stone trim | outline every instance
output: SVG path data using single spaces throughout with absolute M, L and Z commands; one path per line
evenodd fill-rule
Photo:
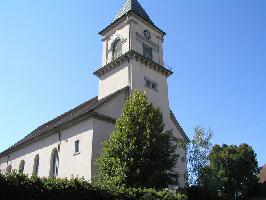
M 139 62 L 140 62 L 146 66 L 158 72 L 167 77 L 168 77 L 174 73 L 169 69 L 168 69 L 161 65 L 144 57 L 144 56 L 137 52 L 133 50 L 130 50 L 122 55 L 116 59 L 110 62 L 104 66 L 96 70 L 93 74 L 99 78 L 108 72 L 117 67 L 121 64 L 127 61 L 128 63 L 130 59 L 134 59 Z

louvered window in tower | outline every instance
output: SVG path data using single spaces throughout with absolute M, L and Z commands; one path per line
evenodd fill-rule
M 143 56 L 148 59 L 151 60 L 153 59 L 152 56 L 153 58 L 152 53 L 152 48 L 144 44 L 143 45 Z
M 112 59 L 114 60 L 120 56 L 122 55 L 122 44 L 121 39 L 116 39 L 113 44 L 112 47 Z

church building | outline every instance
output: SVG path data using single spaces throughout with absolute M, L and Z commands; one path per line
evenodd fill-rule
M 58 177 L 60 178 L 83 177 L 90 182 L 95 173 L 95 162 L 101 150 L 101 144 L 108 139 L 114 128 L 115 122 L 120 116 L 125 102 L 129 96 L 134 90 L 139 89 L 145 92 L 148 100 L 161 109 L 166 129 L 168 130 L 172 129 L 176 137 L 187 142 L 188 138 L 169 107 L 167 78 L 174 73 L 164 65 L 163 50 L 163 45 L 164 37 L 166 33 L 156 26 L 142 7 L 137 0 L 127 0 L 122 8 L 111 23 L 99 33 L 103 44 L 102 53 L 102 64 L 93 74 L 99 79 L 98 96 L 97 96 L 42 125 L 29 134 L 21 140 L 0 154 L 0 169 L 2 173 L 8 172 L 16 170 L 22 173 L 30 175 L 34 174 L 41 177 Z M 181 145 L 177 150 L 180 156 L 175 169 L 179 175 L 178 186 L 183 187 L 185 183 L 187 171 L 186 154 Z

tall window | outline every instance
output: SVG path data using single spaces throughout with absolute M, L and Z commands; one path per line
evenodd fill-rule
M 19 173 L 23 173 L 24 172 L 25 162 L 26 161 L 22 160 L 19 165 Z
M 6 170 L 7 173 L 11 173 L 12 169 L 12 166 L 10 165 L 8 165 L 6 169 Z
M 59 159 L 58 154 L 58 150 L 56 149 L 55 148 L 52 152 L 51 156 L 50 165 L 50 177 L 52 177 L 57 178 L 58 176 Z
M 34 159 L 33 172 L 32 174 L 38 176 L 39 166 L 39 155 L 37 154 Z
M 76 141 L 75 142 L 75 153 L 79 153 L 80 149 L 79 151 L 79 145 L 80 141 L 78 140 Z
M 152 52 L 152 48 L 144 44 L 143 45 L 143 56 L 148 59 L 151 60 L 153 59 Z
M 112 58 L 113 60 L 117 58 L 122 55 L 122 44 L 121 39 L 117 39 L 113 42 L 112 47 Z

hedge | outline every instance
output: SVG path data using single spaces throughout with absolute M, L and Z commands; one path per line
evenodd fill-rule
M 9 200 L 13 199 L 22 200 L 50 200 L 54 199 L 59 200 L 187 200 L 186 196 L 182 194 L 176 194 L 166 191 L 157 191 L 153 189 L 128 189 L 122 188 L 110 189 L 94 186 L 88 182 L 82 179 L 74 178 L 69 180 L 65 179 L 57 179 L 33 177 L 29 177 L 25 175 L 17 173 L 9 173 L 11 174 L 1 175 L 0 173 L 0 200 Z

